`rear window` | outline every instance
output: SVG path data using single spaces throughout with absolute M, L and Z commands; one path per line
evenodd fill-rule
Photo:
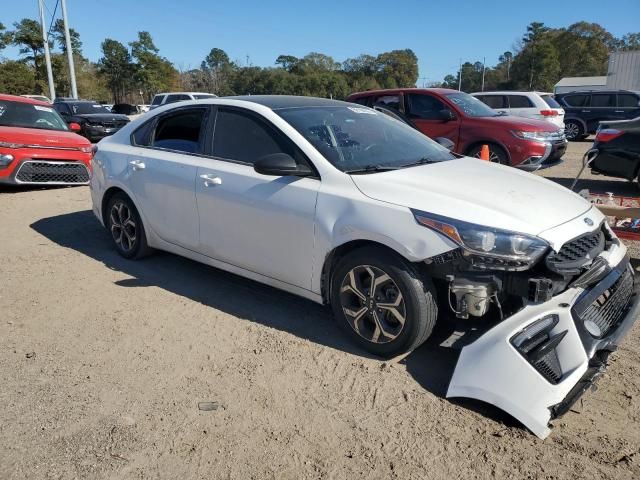
M 555 100 L 555 98 L 550 95 L 541 95 L 541 97 L 548 106 L 552 108 L 562 108 L 560 104 Z
M 527 96 L 521 95 L 508 95 L 508 97 L 510 108 L 530 108 L 535 107 L 531 101 Z
M 167 96 L 166 104 L 173 103 L 181 101 L 191 100 L 190 96 L 186 94 L 172 94 Z
M 618 107 L 637 108 L 640 104 L 640 97 L 632 94 L 618 94 Z
M 615 94 L 593 94 L 591 100 L 591 107 L 616 107 L 616 98 Z
M 159 105 L 161 104 L 164 97 L 164 95 L 157 95 L 153 98 L 152 105 Z
M 582 107 L 589 106 L 590 95 L 586 94 L 578 94 L 574 95 L 569 95 L 564 98 L 564 102 L 568 105 L 574 107 Z

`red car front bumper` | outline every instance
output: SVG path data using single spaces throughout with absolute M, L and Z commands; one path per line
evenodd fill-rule
M 89 183 L 91 169 L 90 165 L 92 154 L 83 152 L 77 149 L 51 148 L 18 148 L 14 149 L 0 148 L 0 184 L 62 185 L 85 185 Z

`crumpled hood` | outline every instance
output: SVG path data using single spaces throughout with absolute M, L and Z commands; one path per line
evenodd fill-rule
M 465 157 L 461 159 L 385 172 L 350 176 L 358 188 L 366 196 L 378 200 L 477 224 L 533 235 L 537 235 L 551 228 L 567 222 L 591 209 L 591 204 L 580 196 L 549 180 L 512 168 Z
M 49 148 L 79 148 L 92 145 L 87 139 L 70 131 L 50 130 L 44 129 L 16 127 L 0 126 L 0 141 L 29 145 L 43 146 Z

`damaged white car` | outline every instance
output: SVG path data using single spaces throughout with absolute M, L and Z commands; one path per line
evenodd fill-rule
M 609 228 L 602 214 L 581 197 L 550 181 L 508 167 L 458 156 L 397 120 L 360 105 L 322 99 L 279 96 L 254 96 L 186 102 L 159 108 L 100 142 L 94 160 L 91 188 L 95 214 L 109 231 L 116 249 L 126 258 L 138 258 L 157 247 L 276 287 L 331 306 L 337 320 L 356 343 L 374 354 L 390 357 L 415 349 L 430 336 L 437 322 L 463 321 L 475 332 L 463 345 L 448 391 L 448 397 L 471 397 L 494 404 L 515 417 L 539 437 L 548 435 L 550 420 L 566 411 L 606 365 L 606 359 L 635 321 L 639 301 L 626 249 Z

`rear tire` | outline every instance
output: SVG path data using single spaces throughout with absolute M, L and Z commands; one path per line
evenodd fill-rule
M 565 135 L 568 141 L 577 141 L 582 139 L 586 137 L 583 126 L 580 122 L 573 120 L 566 120 L 565 123 Z
M 498 163 L 504 165 L 510 165 L 509 158 L 507 152 L 503 148 L 498 145 L 490 143 L 487 143 L 489 150 L 489 160 L 493 163 Z M 468 151 L 467 156 L 476 158 L 480 158 L 481 151 L 483 144 L 479 144 L 481 145 L 477 145 Z
M 121 256 L 128 259 L 139 259 L 151 253 L 152 249 L 148 246 L 144 227 L 140 216 L 135 206 L 129 197 L 121 191 L 113 195 L 107 204 L 106 219 L 105 223 L 113 241 L 116 249 Z
M 437 313 L 436 292 L 432 282 L 427 278 L 420 276 L 413 265 L 398 255 L 382 248 L 364 247 L 353 252 L 340 260 L 331 277 L 331 304 L 334 316 L 340 325 L 355 343 L 372 354 L 387 358 L 396 356 L 413 350 L 423 343 L 431 334 L 436 323 Z

